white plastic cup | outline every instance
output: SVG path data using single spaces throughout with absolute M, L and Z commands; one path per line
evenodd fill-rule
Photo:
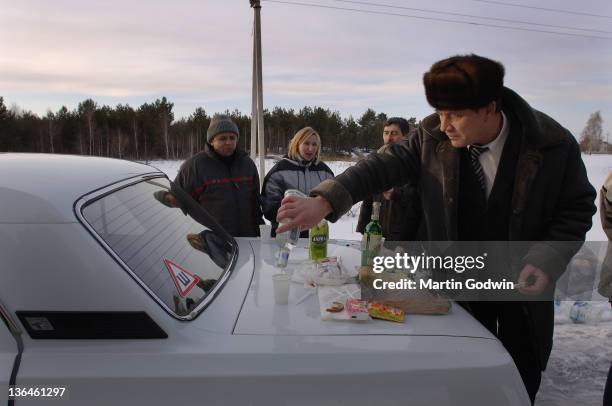
M 269 242 L 272 240 L 271 237 L 271 225 L 267 224 L 260 224 L 259 227 L 260 233 L 260 237 L 262 242 Z
M 291 280 L 291 275 L 284 273 L 273 274 L 272 276 L 274 293 L 275 303 L 280 305 L 284 305 L 288 304 L 289 292 Z

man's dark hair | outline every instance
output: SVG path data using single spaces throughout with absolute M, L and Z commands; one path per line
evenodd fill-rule
M 410 127 L 408 122 L 406 119 L 399 117 L 390 117 L 385 121 L 384 126 L 397 125 L 398 125 L 403 136 L 407 136 L 409 135 Z
M 478 109 L 485 106 L 491 102 L 496 101 L 499 109 L 505 71 L 502 63 L 474 54 L 468 55 L 458 55 L 439 61 L 432 65 L 429 71 L 424 74 L 423 81 L 427 100 L 432 107 L 442 110 Z

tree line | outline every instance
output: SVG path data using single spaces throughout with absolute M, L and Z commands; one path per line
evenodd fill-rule
M 183 159 L 203 149 L 211 116 L 200 106 L 188 117 L 175 120 L 174 104 L 163 97 L 150 103 L 144 103 L 138 108 L 120 104 L 115 107 L 100 105 L 91 99 L 83 100 L 74 111 L 63 106 L 55 112 L 50 110 L 42 117 L 16 106 L 8 108 L 0 95 L 0 152 L 37 152 L 91 155 L 140 160 L 163 159 Z M 321 135 L 324 154 L 345 154 L 356 149 L 376 149 L 381 145 L 383 124 L 387 118 L 387 114 L 368 108 L 357 120 L 351 116 L 344 118 L 336 111 L 317 106 L 307 106 L 297 110 L 278 107 L 264 111 L 265 153 L 284 154 L 290 139 L 296 131 L 306 126 L 312 126 Z M 581 150 L 588 153 L 612 151 L 608 133 L 604 138 L 601 112 L 597 111 L 590 116 L 579 138 Z M 223 112 L 233 118 L 240 129 L 239 146 L 248 151 L 250 147 L 251 118 L 236 110 Z M 416 117 L 410 117 L 411 131 L 417 126 Z
M 8 109 L 0 95 L 0 152 L 36 152 L 90 155 L 140 160 L 163 159 L 183 159 L 203 149 L 206 138 L 206 132 L 212 117 L 200 106 L 188 117 L 175 120 L 174 104 L 164 97 L 136 108 L 121 104 L 114 107 L 99 104 L 91 99 L 83 100 L 74 111 L 63 106 L 55 112 L 50 110 L 42 117 L 13 105 Z M 381 146 L 383 124 L 387 118 L 387 114 L 368 109 L 358 118 L 342 118 L 338 112 L 318 106 L 306 106 L 298 111 L 279 107 L 264 111 L 265 148 L 267 153 L 281 154 L 285 152 L 289 141 L 296 131 L 306 126 L 312 126 L 321 136 L 324 153 L 348 153 L 356 148 L 373 149 Z M 250 146 L 251 118 L 237 110 L 223 112 L 234 119 L 240 130 L 239 146 L 247 151 Z M 413 129 L 416 125 L 416 117 L 408 119 Z

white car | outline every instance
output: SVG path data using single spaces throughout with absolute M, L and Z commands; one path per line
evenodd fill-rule
M 303 296 L 300 285 L 293 283 L 288 305 L 275 305 L 271 276 L 274 272 L 274 244 L 243 238 L 232 239 L 193 202 L 174 189 L 165 174 L 149 166 L 121 160 L 73 156 L 26 154 L 0 154 L 0 316 L 0 388 L 8 389 L 18 405 L 25 397 L 29 405 L 49 404 L 49 397 L 61 397 L 61 405 L 386 405 L 529 405 L 529 399 L 516 367 L 501 343 L 457 304 L 447 316 L 407 316 L 404 324 L 383 321 L 345 322 L 322 320 L 316 294 L 298 303 Z M 330 244 L 330 253 L 351 262 L 360 261 L 356 248 Z M 169 207 L 163 196 L 172 189 L 182 208 Z

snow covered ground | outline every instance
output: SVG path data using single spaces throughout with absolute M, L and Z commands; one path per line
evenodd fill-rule
M 337 239 L 344 239 L 357 240 L 361 239 L 361 234 L 355 232 L 361 203 L 357 203 L 350 211 L 337 222 L 330 225 L 330 238 Z M 181 165 L 182 161 L 152 161 L 149 164 L 159 169 L 168 175 L 169 179 L 174 179 Z M 355 163 L 348 161 L 332 161 L 327 163 L 336 176 Z M 272 159 L 266 159 L 265 165 L 266 173 L 273 166 L 276 161 Z M 258 168 L 259 164 L 257 159 L 256 165 Z
M 612 361 L 612 312 L 607 302 L 592 302 L 595 309 L 601 310 L 600 321 L 587 324 L 575 324 L 568 318 L 572 302 L 562 302 L 556 309 L 554 344 L 548 367 L 543 376 L 541 388 L 536 402 L 536 406 L 601 406 L 602 396 L 606 375 Z M 612 155 L 583 155 L 589 179 L 592 185 L 599 190 L 608 173 L 612 170 Z M 359 240 L 361 235 L 354 231 L 357 223 L 360 202 L 336 223 L 330 225 L 330 238 Z M 593 226 L 586 236 L 588 241 L 605 241 L 606 237 L 601 227 L 599 212 L 593 216 Z M 173 180 L 182 161 L 156 161 L 151 164 L 164 172 Z M 355 163 L 343 161 L 327 162 L 336 176 Z M 266 159 L 266 170 L 270 169 L 275 162 L 270 159 Z
M 592 185 L 598 190 L 603 183 L 607 175 L 612 169 L 612 155 L 582 155 L 586 165 L 589 179 Z M 361 235 L 354 231 L 356 227 L 358 218 L 360 203 L 357 203 L 350 211 L 337 222 L 330 226 L 330 238 L 345 239 L 360 239 Z M 607 239 L 601 227 L 601 222 L 598 212 L 593 217 L 593 226 L 587 234 L 587 240 L 592 241 L 605 241 Z M 164 172 L 172 179 L 174 179 L 182 161 L 154 161 L 150 163 Z M 336 176 L 355 163 L 348 161 L 331 161 L 327 163 L 330 167 Z M 271 159 L 266 159 L 265 167 L 267 172 L 273 165 L 275 161 Z
M 550 359 L 542 378 L 542 383 L 536 402 L 536 406 L 601 406 L 604 386 L 608 370 L 612 361 L 612 313 L 608 302 L 591 302 L 594 308 L 601 311 L 601 321 L 588 324 L 574 324 L 568 317 L 572 302 L 562 302 L 556 309 L 554 343 Z

